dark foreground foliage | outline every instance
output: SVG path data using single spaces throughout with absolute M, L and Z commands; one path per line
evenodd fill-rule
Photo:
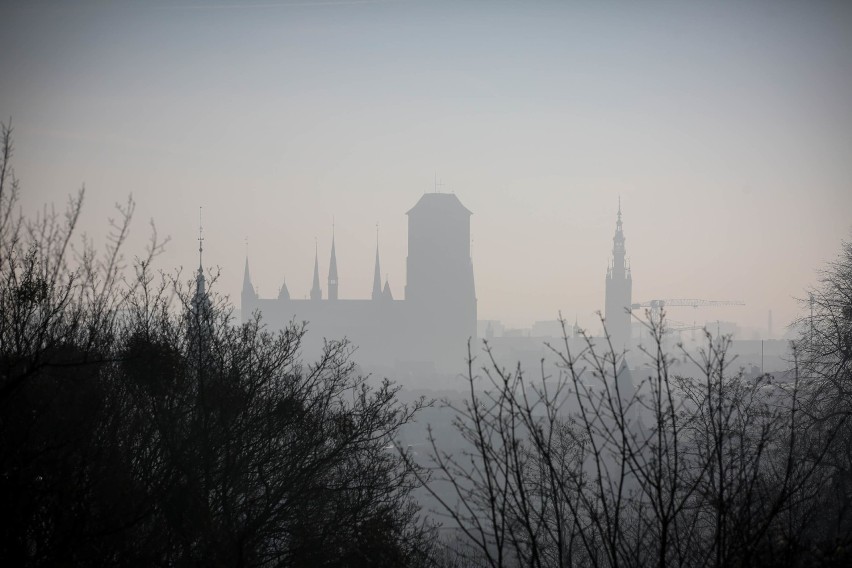
M 0 186 L 0 494 L 3 520 L 0 530 L 0 557 L 7 566 L 102 565 L 304 566 L 398 566 L 423 564 L 427 561 L 429 536 L 410 497 L 414 479 L 401 456 L 384 449 L 421 405 L 403 406 L 396 399 L 397 388 L 386 382 L 372 389 L 356 371 L 347 342 L 328 342 L 318 362 L 303 364 L 298 350 L 306 328 L 294 324 L 278 334 L 265 331 L 257 319 L 240 326 L 231 323 L 228 306 L 207 296 L 202 273 L 193 286 L 183 287 L 177 278 L 151 277 L 149 264 L 162 245 L 154 236 L 146 256 L 133 263 L 135 278 L 123 279 L 127 268 L 121 255 L 133 209 L 132 201 L 121 208 L 103 255 L 86 242 L 75 250 L 72 243 L 84 193 L 71 199 L 64 216 L 48 210 L 31 220 L 16 212 L 18 185 L 10 166 L 10 130 L 4 126 Z
M 641 349 L 642 371 L 632 373 L 608 340 L 586 336 L 552 346 L 557 368 L 531 377 L 519 366 L 509 370 L 498 364 L 487 345 L 482 366 L 470 357 L 467 400 L 453 406 L 456 430 L 467 444 L 465 452 L 442 453 L 440 441 L 432 440 L 434 462 L 429 488 L 463 538 L 456 546 L 455 562 L 468 566 L 660 566 L 852 566 L 852 246 L 845 242 L 840 257 L 828 266 L 805 306 L 810 313 L 797 324 L 801 337 L 792 346 L 791 371 L 774 376 L 747 377 L 729 356 L 730 338 L 706 336 L 704 347 L 696 352 L 680 349 L 679 358 L 696 372 L 686 377 L 675 372 L 675 358 L 665 350 L 665 314 L 645 321 L 652 348 Z

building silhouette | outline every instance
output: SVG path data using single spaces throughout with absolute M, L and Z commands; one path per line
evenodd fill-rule
M 372 292 L 370 299 L 343 299 L 338 296 L 339 282 L 334 235 L 332 241 L 327 282 L 327 296 L 323 297 L 320 281 L 318 250 L 315 249 L 313 281 L 309 300 L 292 299 L 284 283 L 276 298 L 259 298 L 252 283 L 247 257 L 241 298 L 241 311 L 244 322 L 258 310 L 269 327 L 281 329 L 292 321 L 308 323 L 308 334 L 304 344 L 305 354 L 314 355 L 326 339 L 349 338 L 358 349 L 357 359 L 362 365 L 401 366 L 420 371 L 453 371 L 464 365 L 468 340 L 476 337 L 476 300 L 472 261 L 470 255 L 470 213 L 452 193 L 429 193 L 423 195 L 408 213 L 408 251 L 404 299 L 395 300 L 387 278 L 382 285 L 379 248 L 377 239 Z
M 631 305 L 632 285 L 631 271 L 626 259 L 625 237 L 623 232 L 621 204 L 619 197 L 616 227 L 613 243 L 612 258 L 606 275 L 605 310 L 605 322 L 606 328 L 611 338 L 613 347 L 616 351 L 620 351 L 629 346 L 631 337 L 631 317 L 629 311 Z

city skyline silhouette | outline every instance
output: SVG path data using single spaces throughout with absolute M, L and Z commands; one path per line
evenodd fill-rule
M 601 280 L 611 254 L 614 209 L 619 195 L 629 213 L 629 259 L 634 269 L 633 299 L 696 298 L 743 300 L 746 306 L 699 313 L 699 319 L 738 321 L 749 333 L 768 331 L 768 311 L 773 313 L 774 335 L 780 337 L 801 309 L 796 300 L 850 229 L 851 192 L 848 187 L 852 123 L 845 104 L 852 96 L 850 8 L 830 1 L 811 7 L 765 3 L 734 6 L 613 3 L 612 7 L 542 3 L 530 8 L 501 2 L 487 9 L 448 3 L 376 2 L 309 5 L 279 1 L 237 8 L 226 2 L 188 2 L 177 7 L 165 2 L 104 6 L 97 3 L 8 5 L 4 8 L 0 98 L 15 130 L 17 173 L 29 183 L 21 202 L 26 212 L 63 201 L 84 182 L 88 201 L 81 224 L 96 241 L 105 238 L 110 207 L 132 192 L 139 206 L 130 244 L 143 248 L 150 218 L 172 239 L 159 263 L 192 271 L 196 209 L 205 207 L 207 266 L 222 268 L 215 289 L 236 299 L 241 290 L 246 238 L 255 282 L 263 297 L 277 295 L 285 278 L 292 298 L 310 293 L 315 241 L 321 252 L 324 273 L 334 223 L 341 297 L 368 297 L 372 291 L 375 224 L 381 225 L 383 281 L 387 276 L 396 299 L 404 296 L 406 237 L 405 210 L 425 192 L 455 193 L 475 215 L 470 228 L 480 318 L 523 329 L 562 314 L 591 328 L 605 303 Z

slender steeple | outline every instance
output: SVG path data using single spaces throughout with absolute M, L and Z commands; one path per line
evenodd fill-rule
M 204 318 L 209 320 L 211 305 L 210 301 L 206 293 L 206 284 L 203 267 L 203 240 L 202 209 L 199 207 L 199 235 L 198 239 L 199 245 L 199 265 L 196 277 L 196 290 L 192 300 L 193 310 L 199 316 L 204 314 Z
M 199 265 L 196 277 L 196 290 L 191 302 L 191 307 L 187 315 L 188 331 L 192 340 L 190 344 L 192 349 L 198 353 L 206 352 L 209 347 L 209 339 L 212 334 L 213 311 L 211 302 L 206 293 L 206 285 L 203 267 L 203 231 L 201 219 L 201 208 L 199 208 L 199 234 L 198 238 L 199 246 Z
M 251 281 L 249 266 L 248 255 L 246 255 L 242 293 L 242 297 L 244 304 L 246 299 L 254 300 L 257 299 L 257 295 Z
M 621 201 L 619 196 L 619 202 L 617 216 L 616 231 L 613 238 L 612 267 L 612 276 L 616 278 L 622 278 L 626 276 L 627 268 L 625 260 L 626 251 L 622 220 Z
M 286 279 L 284 279 L 281 287 L 279 291 L 278 299 L 281 300 L 289 300 L 290 296 L 289 291 L 286 284 Z
M 328 279 L 328 300 L 338 300 L 338 277 L 336 255 L 335 247 L 334 224 L 333 226 L 333 230 L 331 252 Z
M 617 214 L 616 228 L 613 240 L 612 259 L 607 271 L 606 282 L 605 312 L 606 328 L 612 340 L 614 349 L 619 352 L 629 345 L 631 334 L 631 317 L 629 311 L 631 305 L 632 287 L 632 276 L 626 257 L 625 239 L 623 229 L 621 203 L 620 196 Z
M 203 270 L 203 262 L 202 258 L 203 252 L 203 241 L 202 208 L 199 206 L 199 235 L 198 239 L 199 245 L 199 265 L 196 280 L 197 285 L 196 294 L 198 296 L 205 294 L 205 280 Z
M 372 291 L 372 300 L 378 300 L 382 298 L 382 292 L 381 277 L 379 253 L 378 230 L 378 223 L 376 226 L 376 252 L 374 274 L 374 279 Z
M 322 300 L 322 291 L 320 287 L 320 282 L 318 266 L 318 249 L 315 241 L 315 262 L 313 278 L 313 283 L 312 288 L 310 292 L 310 296 L 311 300 Z

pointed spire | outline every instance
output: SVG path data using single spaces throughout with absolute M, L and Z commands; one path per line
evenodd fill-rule
M 310 292 L 310 298 L 313 300 L 322 300 L 322 291 L 320 287 L 320 283 L 318 265 L 318 245 L 315 239 L 315 262 L 312 288 Z
M 625 259 L 626 251 L 622 220 L 621 200 L 619 195 L 616 229 L 613 239 L 612 262 L 611 268 L 607 272 L 615 277 L 621 278 L 625 277 L 627 270 Z
M 374 279 L 372 293 L 372 300 L 379 300 L 382 296 L 382 291 L 380 269 L 379 247 L 378 232 L 379 226 L 377 222 L 376 227 L 376 250 L 374 274 Z
M 244 278 L 242 292 L 242 296 L 243 300 L 248 299 L 257 299 L 257 295 L 251 281 L 249 266 L 248 255 L 246 255 L 244 273 Z
M 328 300 L 338 300 L 338 277 L 335 245 L 334 224 L 333 222 L 333 228 L 331 252 L 328 279 Z
M 200 295 L 205 293 L 205 280 L 203 270 L 203 240 L 202 207 L 199 207 L 199 235 L 198 239 L 199 245 L 199 266 L 196 281 L 197 285 L 196 294 Z
M 282 281 L 282 285 L 279 291 L 278 298 L 280 300 L 289 300 L 290 296 L 289 291 L 286 284 L 286 278 Z
M 393 300 L 393 296 L 390 288 L 388 280 L 386 275 L 386 278 L 384 288 L 382 294 L 382 298 L 385 300 Z

